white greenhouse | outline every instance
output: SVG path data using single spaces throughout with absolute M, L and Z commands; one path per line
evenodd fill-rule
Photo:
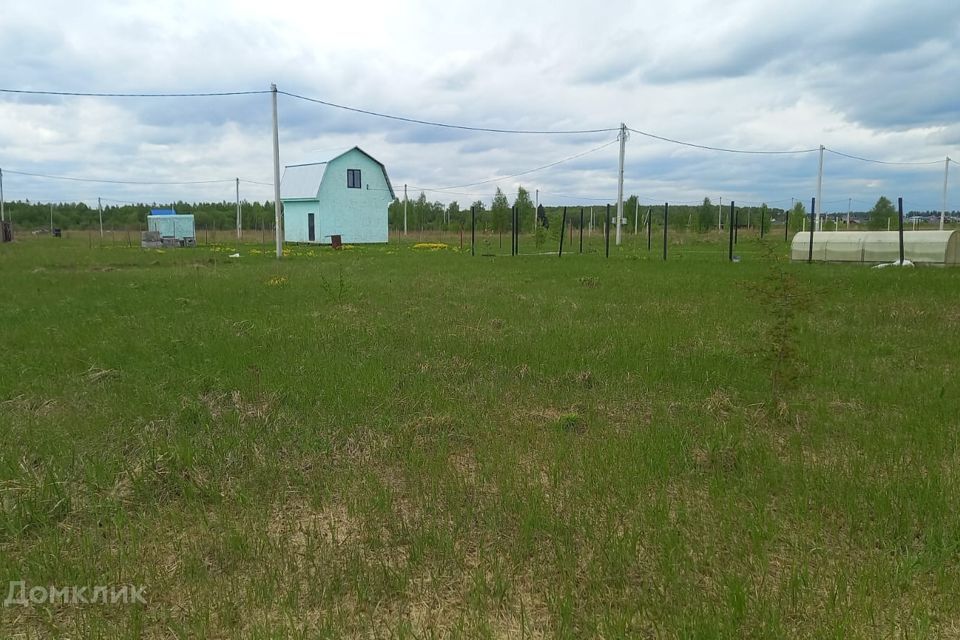
M 813 261 L 872 263 L 894 262 L 899 260 L 899 231 L 822 231 L 813 233 Z M 941 231 L 903 231 L 904 258 L 917 264 L 960 265 L 960 231 L 956 230 Z M 810 232 L 800 232 L 794 236 L 791 247 L 791 260 L 796 261 L 807 261 L 810 239 Z

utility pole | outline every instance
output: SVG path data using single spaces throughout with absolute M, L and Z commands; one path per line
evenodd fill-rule
M 539 207 L 539 191 L 538 187 L 535 191 L 535 203 L 533 223 L 533 228 L 535 234 L 536 232 L 538 220 L 537 215 Z
M 3 173 L 1 168 L 0 170 L 0 222 L 5 221 L 4 204 L 3 191 Z
M 949 165 L 951 161 L 948 155 L 945 161 L 944 183 L 943 190 L 943 195 L 939 229 L 942 230 L 944 229 L 945 218 L 947 206 L 948 179 L 949 171 Z
M 817 184 L 817 189 L 815 205 L 817 208 L 814 214 L 815 214 L 816 226 L 817 230 L 821 230 L 820 212 L 822 205 L 822 187 L 824 152 L 825 148 L 824 145 L 820 145 L 819 150 L 819 166 Z
M 639 200 L 639 196 L 637 196 L 635 203 L 636 207 L 635 208 L 635 229 L 634 234 L 637 235 L 638 231 L 638 222 Z
M 282 258 L 283 246 L 280 183 L 279 140 L 278 127 L 277 88 L 275 83 L 271 83 L 273 126 L 273 154 L 274 176 L 275 216 L 275 233 L 276 255 L 278 259 Z
M 852 205 L 852 198 L 848 198 L 848 211 L 846 219 L 846 230 L 849 231 L 850 227 L 850 221 Z
M 616 245 L 621 245 L 621 229 L 623 217 L 623 191 L 624 169 L 625 145 L 627 137 L 627 129 L 625 124 L 621 123 L 619 139 L 620 139 L 618 185 L 617 217 L 616 234 Z
M 236 178 L 236 212 L 237 234 L 237 238 L 239 242 L 242 237 L 241 231 L 242 227 L 241 214 L 241 209 L 239 193 L 239 178 Z
M 408 200 L 407 189 L 407 184 L 404 184 L 404 202 L 403 215 L 404 213 L 403 222 L 403 231 L 405 238 L 407 234 L 407 204 Z
M 99 219 L 100 235 L 101 243 L 103 238 L 103 222 L 102 217 L 103 215 L 101 199 L 102 198 L 98 197 L 98 205 Z
M 722 231 L 722 196 L 720 196 L 718 202 L 718 231 Z
M 50 208 L 50 230 L 51 236 L 53 233 L 53 204 L 51 201 Z

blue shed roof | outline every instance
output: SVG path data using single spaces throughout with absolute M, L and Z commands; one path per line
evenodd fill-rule
M 150 215 L 158 216 L 165 215 L 176 215 L 175 209 L 171 208 L 169 209 L 150 209 Z

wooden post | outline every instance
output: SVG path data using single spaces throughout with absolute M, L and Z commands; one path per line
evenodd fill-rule
M 565 206 L 563 210 L 563 215 L 561 224 L 559 248 L 558 257 L 562 257 L 564 240 L 564 236 L 566 224 L 567 216 L 567 209 Z M 572 226 L 571 228 L 571 234 L 572 232 Z
M 667 259 L 667 237 L 668 231 L 668 203 L 664 203 L 664 220 L 663 243 L 663 260 L 666 261 Z
M 900 266 L 903 266 L 904 260 L 903 215 L 903 198 L 898 196 L 898 220 L 899 228 L 899 250 Z
M 728 219 L 728 233 L 729 237 L 728 254 L 728 259 L 731 263 L 733 260 L 734 232 L 735 201 L 731 200 Z
M 584 213 L 582 206 L 580 212 L 579 237 L 579 253 L 582 254 L 583 252 L 583 235 Z
M 605 228 L 605 257 L 609 258 L 610 238 L 610 205 L 608 204 L 606 205 Z
M 652 248 L 652 210 L 648 207 L 647 216 L 647 249 L 649 252 Z
M 811 223 L 809 233 L 808 263 L 812 263 L 813 255 L 814 232 L 816 224 L 816 197 L 813 197 L 811 203 Z

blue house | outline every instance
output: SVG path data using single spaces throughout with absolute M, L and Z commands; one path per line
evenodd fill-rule
M 332 235 L 340 235 L 344 243 L 384 243 L 388 241 L 388 206 L 396 198 L 384 165 L 358 147 L 353 148 L 325 162 L 285 166 L 281 183 L 281 199 L 283 206 L 283 227 L 285 241 L 292 242 L 329 244 Z

